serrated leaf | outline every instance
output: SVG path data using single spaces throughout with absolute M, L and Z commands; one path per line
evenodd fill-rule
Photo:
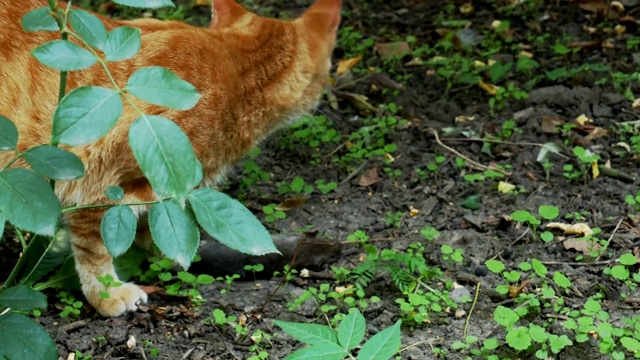
M 43 31 L 58 31 L 59 29 L 58 25 L 55 19 L 51 16 L 49 7 L 43 7 L 38 9 L 33 10 L 27 13 L 21 20 L 23 29 L 28 32 Z
M 202 166 L 196 157 L 192 146 L 186 134 L 173 122 L 165 118 L 157 116 L 145 116 L 137 119 L 129 129 L 129 144 L 142 170 L 154 189 L 160 196 L 186 198 L 189 192 L 199 184 L 202 178 Z
M 132 57 L 140 50 L 141 42 L 140 30 L 136 28 L 121 26 L 108 33 L 104 47 L 104 51 L 107 61 L 119 61 L 128 59 Z
M 25 160 L 38 174 L 51 179 L 62 181 L 79 179 L 84 175 L 84 166 L 81 160 L 74 154 L 66 150 L 56 147 L 43 145 L 30 149 L 22 155 Z
M 139 8 L 155 9 L 165 7 L 176 7 L 171 0 L 112 0 L 116 3 L 122 5 Z
M 54 235 L 61 211 L 61 204 L 48 183 L 40 176 L 30 170 L 19 168 L 15 168 L 0 172 L 0 211 L 4 212 L 8 221 L 19 228 L 39 234 L 50 236 Z
M 275 324 L 292 337 L 297 340 L 306 344 L 322 346 L 329 345 L 337 345 L 337 341 L 336 332 L 327 326 L 316 324 L 296 323 L 277 320 L 270 320 Z
M 18 132 L 16 127 L 14 123 L 5 116 L 0 115 L 0 150 L 15 150 L 17 144 L 18 138 Z
M 201 96 L 193 85 L 181 79 L 171 71 L 165 68 L 156 66 L 139 69 L 129 79 L 127 83 L 126 90 L 133 95 L 146 102 L 179 110 L 187 110 L 192 108 L 198 101 Z
M 200 226 L 210 235 L 225 245 L 235 250 L 252 255 L 263 255 L 269 253 L 279 253 L 272 240 L 270 235 L 264 227 L 258 220 L 244 205 L 223 193 L 210 189 L 202 188 L 189 193 L 188 200 L 191 205 Z
M 0 358 L 4 358 L 14 360 L 58 360 L 58 352 L 55 343 L 45 329 L 27 316 L 16 313 L 11 312 L 0 316 Z
M 117 91 L 103 87 L 85 86 L 73 90 L 64 97 L 54 112 L 52 135 L 54 142 L 74 146 L 85 145 L 97 140 L 103 136 L 111 129 L 121 116 L 123 109 L 122 101 Z
M 101 222 L 101 234 L 105 245 L 109 252 L 114 258 L 118 257 L 127 251 L 133 242 L 135 238 L 137 226 L 137 218 L 129 206 L 120 205 L 110 208 L 104 215 Z
M 283 359 L 285 360 L 341 360 L 345 358 L 349 355 L 343 348 L 336 344 L 328 343 L 330 344 L 318 345 L 304 348 L 293 353 Z
M 76 44 L 68 41 L 60 40 L 54 40 L 41 45 L 31 52 L 42 64 L 60 71 L 73 71 L 85 69 L 96 63 L 97 59 L 88 51 Z
M 124 195 L 124 190 L 119 186 L 109 186 L 105 192 L 105 194 L 110 200 L 119 201 L 123 199 Z
M 149 225 L 153 239 L 160 250 L 170 259 L 175 261 L 185 269 L 189 267 L 196 253 L 200 239 L 200 234 L 197 226 L 190 212 L 184 208 L 174 199 L 168 199 L 152 206 L 149 212 Z
M 363 360 L 388 360 L 399 350 L 401 342 L 400 335 L 401 320 L 398 320 L 395 324 L 373 336 L 363 345 L 358 354 L 358 359 Z
M 0 292 L 0 306 L 20 311 L 29 311 L 35 309 L 45 310 L 47 307 L 47 298 L 43 293 L 33 290 L 27 286 L 23 285 L 18 285 Z
M 364 338 L 366 327 L 365 319 L 358 309 L 351 308 L 347 316 L 344 317 L 341 321 L 338 328 L 337 335 L 339 344 L 348 351 L 354 349 L 362 340 Z
M 71 25 L 74 31 L 84 39 L 90 45 L 100 50 L 103 50 L 105 41 L 107 37 L 107 31 L 101 20 L 96 16 L 86 11 L 77 9 L 71 10 L 70 19 Z

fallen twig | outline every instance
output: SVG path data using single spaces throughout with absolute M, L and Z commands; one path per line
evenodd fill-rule
M 481 171 L 492 170 L 501 173 L 506 176 L 510 176 L 512 174 L 494 166 L 487 166 L 474 161 L 467 157 L 462 154 L 456 150 L 442 143 L 436 131 L 430 128 L 429 130 L 434 136 L 437 143 L 442 147 L 452 153 L 465 160 L 468 166 Z

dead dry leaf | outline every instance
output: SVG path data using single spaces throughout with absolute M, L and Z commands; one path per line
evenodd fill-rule
M 283 201 L 275 207 L 275 210 L 287 211 L 300 207 L 305 204 L 308 200 L 310 198 L 306 197 L 299 197 L 297 198 L 288 198 Z
M 494 96 L 496 95 L 497 91 L 497 86 L 487 83 L 483 82 L 485 81 L 480 80 L 478 84 L 482 89 L 486 91 L 489 95 Z
M 563 231 L 567 235 L 578 235 L 587 236 L 593 234 L 593 231 L 587 224 L 583 223 L 569 224 L 557 222 L 549 222 L 544 228 L 551 229 L 558 229 Z
M 336 72 L 339 76 L 349 71 L 359 63 L 361 62 L 362 58 L 362 56 L 358 56 L 353 58 L 345 59 L 340 60 Z
M 568 250 L 575 250 L 585 255 L 589 255 L 592 251 L 598 251 L 601 247 L 600 245 L 594 242 L 583 239 L 578 239 L 573 238 L 563 241 L 563 247 Z
M 375 184 L 379 182 L 380 181 L 380 177 L 379 177 L 377 168 L 374 167 L 369 170 L 362 175 L 360 176 L 356 182 L 357 185 L 363 187 L 367 187 Z
M 548 134 L 552 133 L 556 133 L 558 131 L 557 128 L 563 125 L 564 125 L 564 120 L 561 118 L 557 116 L 549 115 L 544 115 L 541 119 L 541 128 L 543 132 Z
M 384 60 L 389 60 L 394 59 L 401 58 L 407 55 L 411 54 L 412 50 L 407 42 L 399 41 L 401 42 L 379 43 L 375 44 L 374 48 L 377 54 Z

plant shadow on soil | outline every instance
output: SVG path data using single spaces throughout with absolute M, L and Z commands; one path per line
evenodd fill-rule
M 541 204 L 557 206 L 562 215 L 580 213 L 585 223 L 602 230 L 601 239 L 610 238 L 609 248 L 599 260 L 611 260 L 638 247 L 637 229 L 623 196 L 637 193 L 637 183 L 602 175 L 594 180 L 590 174 L 574 182 L 563 176 L 563 164 L 576 162 L 551 153 L 549 178 L 536 159 L 541 145 L 550 142 L 593 149 L 616 169 L 635 177 L 637 173 L 637 157 L 626 155 L 612 145 L 624 140 L 616 133 L 589 139 L 576 128 L 564 134 L 544 131 L 541 125 L 545 117 L 560 118 L 567 122 L 583 114 L 594 120 L 593 126 L 607 128 L 640 118 L 629 101 L 609 85 L 596 86 L 591 73 L 556 82 L 542 81 L 535 85 L 526 99 L 505 102 L 503 109 L 491 114 L 486 92 L 477 86 L 447 88 L 446 83 L 425 66 L 404 66 L 405 60 L 395 63 L 390 78 L 407 78 L 397 96 L 372 91 L 372 79 L 363 79 L 350 92 L 368 95 L 372 104 L 397 103 L 397 116 L 409 120 L 386 137 L 397 146 L 392 164 L 377 156 L 350 167 L 331 161 L 332 148 L 293 149 L 283 146 L 292 132 L 281 131 L 261 145 L 262 153 L 255 159 L 259 167 L 268 171 L 272 181 L 255 184 L 250 190 L 241 189 L 242 163 L 228 181 L 227 193 L 240 197 L 259 214 L 262 205 L 283 200 L 275 184 L 300 177 L 313 184 L 318 178 L 340 185 L 324 196 L 315 191 L 303 206 L 288 211 L 286 219 L 266 224 L 272 233 L 291 233 L 312 227 L 328 238 L 343 243 L 355 230 L 363 230 L 376 246 L 404 251 L 411 242 L 423 242 L 428 265 L 443 269 L 447 277 L 465 287 L 473 298 L 477 283 L 482 285 L 467 332 L 482 338 L 504 336 L 492 317 L 497 305 L 511 306 L 514 302 L 491 291 L 505 281 L 482 266 L 489 259 L 501 259 L 508 269 L 517 269 L 520 263 L 535 258 L 567 276 L 574 284 L 563 296 L 576 309 L 590 296 L 602 292 L 613 319 L 635 312 L 638 304 L 624 301 L 621 292 L 632 298 L 640 297 L 602 273 L 604 263 L 585 264 L 574 261 L 580 253 L 564 247 L 558 232 L 554 241 L 546 243 L 532 237 L 525 227 L 505 218 L 518 209 L 536 213 Z M 332 281 L 320 279 L 298 279 L 281 286 L 281 277 L 265 280 L 234 282 L 227 293 L 221 294 L 226 285 L 219 283 L 200 287 L 206 302 L 197 312 L 190 309 L 188 300 L 152 295 L 149 305 L 138 312 L 114 319 L 100 319 L 86 306 L 78 318 L 60 318 L 55 296 L 50 294 L 50 309 L 38 318 L 56 340 L 62 359 L 76 351 L 96 359 L 145 359 L 157 354 L 157 359 L 240 359 L 253 355 L 251 333 L 259 329 L 272 335 L 281 333 L 268 319 L 307 322 L 319 320 L 318 305 L 310 301 L 292 312 L 286 306 L 307 288 Z M 414 35 L 416 44 L 436 44 L 439 40 L 438 18 L 454 1 L 441 1 L 434 7 L 430 1 L 362 2 L 353 0 L 343 2 L 348 15 L 341 26 L 351 26 L 381 44 Z M 443 139 L 443 143 L 478 163 L 508 165 L 509 176 L 502 179 L 524 191 L 516 195 L 497 192 L 497 180 L 470 181 L 463 176 L 477 171 L 456 165 L 455 155 L 436 142 L 431 129 L 457 128 L 480 136 L 496 133 L 507 120 L 514 120 L 519 132 L 510 135 L 507 142 L 493 144 L 488 153 L 482 141 L 466 141 L 461 134 L 452 139 Z M 402 330 L 402 359 L 433 359 L 432 348 L 450 348 L 452 341 L 462 339 L 467 316 L 445 311 L 433 317 L 429 323 Z M 534 14 L 539 33 L 570 34 L 583 43 L 594 39 L 581 30 L 587 14 L 575 4 L 558 7 L 549 1 Z M 391 325 L 400 317 L 396 300 L 400 293 L 384 275 L 375 279 L 366 291 L 382 299 L 364 311 L 370 336 Z M 579 67 L 584 59 L 624 70 L 622 57 L 627 50 L 616 42 L 611 49 L 583 47 L 579 54 L 566 60 L 568 66 Z M 362 125 L 357 112 L 345 102 L 340 102 L 340 111 L 328 110 L 329 116 L 342 137 Z M 236 316 L 249 328 L 249 335 L 240 335 L 229 327 L 216 328 L 204 321 L 216 307 Z M 274 335 L 265 347 L 272 359 L 280 359 L 303 346 L 282 335 Z M 493 6 L 478 4 L 474 12 L 463 17 L 477 27 L 489 28 L 492 21 L 510 16 L 494 12 Z M 556 356 L 560 359 L 599 358 L 597 344 L 587 342 L 570 347 Z M 356 245 L 344 244 L 340 258 L 327 265 L 350 266 L 358 262 L 363 253 Z M 444 260 L 440 253 L 442 244 L 463 250 L 465 260 L 459 265 Z M 429 178 L 420 177 L 414 170 L 432 163 L 438 154 L 447 158 Z M 370 186 L 358 186 L 359 177 L 376 168 L 380 179 Z M 459 204 L 471 195 L 479 195 L 479 210 L 467 210 Z M 419 231 L 430 225 L 442 233 L 433 241 L 426 241 Z M 367 66 L 389 69 L 368 49 Z M 537 53 L 542 70 L 552 70 L 557 64 Z M 529 23 L 510 22 L 515 34 L 529 31 Z M 387 213 L 404 212 L 397 226 L 387 223 Z M 462 124 L 455 121 L 460 115 L 475 120 Z M 336 52 L 339 59 L 351 50 L 339 47 Z M 447 360 L 463 357 L 454 351 L 450 351 Z M 459 305 L 468 312 L 471 304 Z M 256 8 L 267 2 L 254 1 Z M 199 8 L 195 15 L 207 14 Z

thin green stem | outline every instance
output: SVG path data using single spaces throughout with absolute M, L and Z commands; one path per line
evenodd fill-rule
M 86 49 L 94 55 L 101 66 L 104 70 L 110 81 L 112 85 L 119 94 L 123 96 L 126 101 L 131 105 L 134 110 L 138 112 L 141 116 L 146 118 L 146 114 L 144 114 L 128 95 L 125 89 L 121 88 L 117 83 L 111 74 L 108 68 L 106 61 L 93 49 L 91 45 L 87 43 L 84 39 L 71 31 L 67 32 L 75 39 L 76 39 L 82 43 Z
M 111 204 L 100 204 L 80 206 L 75 206 L 62 209 L 62 213 L 66 213 L 68 212 L 82 210 L 91 209 L 95 209 L 108 208 L 120 205 L 125 206 L 137 206 L 152 205 L 160 202 L 163 200 L 154 200 L 156 201 L 139 202 L 133 203 Z
M 3 166 L 1 170 L 3 171 L 7 169 L 22 157 L 28 150 L 24 152 L 20 152 L 16 151 L 16 153 L 17 155 L 12 159 L 4 166 Z
M 35 243 L 35 235 L 33 239 L 32 238 L 28 245 L 27 245 L 23 235 L 21 231 L 16 228 L 16 235 L 20 241 L 23 248 L 22 255 L 16 264 L 13 268 L 10 274 L 0 288 L 0 290 L 8 288 L 11 285 L 18 275 L 27 261 L 29 256 L 26 256 L 30 248 Z

